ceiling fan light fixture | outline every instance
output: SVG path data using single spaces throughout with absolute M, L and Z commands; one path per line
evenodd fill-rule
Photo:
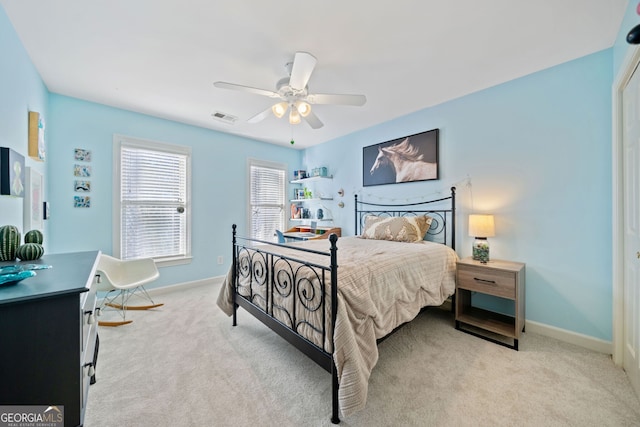
M 285 102 L 281 102 L 272 106 L 272 111 L 274 115 L 278 118 L 282 118 L 286 112 L 289 105 Z
M 301 121 L 301 117 L 298 111 L 295 107 L 296 106 L 292 106 L 289 116 L 289 123 L 293 125 L 295 124 L 299 124 Z
M 297 110 L 302 117 L 307 117 L 311 111 L 311 105 L 304 101 L 297 101 L 295 105 Z

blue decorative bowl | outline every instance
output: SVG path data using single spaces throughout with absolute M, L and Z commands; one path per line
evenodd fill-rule
M 16 284 L 20 281 L 27 278 L 35 276 L 37 274 L 33 271 L 29 270 L 25 270 L 17 272 L 5 273 L 0 274 L 0 286 L 8 286 Z M 4 271 L 6 268 L 1 270 Z

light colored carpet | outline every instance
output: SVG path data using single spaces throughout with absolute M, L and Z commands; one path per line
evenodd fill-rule
M 155 295 L 153 299 L 166 304 L 162 308 L 147 312 L 128 312 L 133 324 L 116 328 L 100 327 L 100 351 L 97 368 L 97 383 L 90 387 L 85 427 L 137 426 L 329 426 L 331 408 L 330 375 L 244 311 L 239 310 L 239 325 L 233 329 L 231 322 L 215 305 L 219 285 L 206 285 Z M 610 357 L 532 333 L 525 333 L 518 352 L 455 330 L 451 313 L 431 308 L 381 344 L 379 362 L 372 372 L 366 409 L 342 420 L 342 426 L 640 426 L 640 403 L 623 371 L 615 367 Z

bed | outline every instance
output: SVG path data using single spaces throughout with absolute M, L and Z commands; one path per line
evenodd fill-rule
M 338 238 L 334 233 L 326 239 L 287 244 L 278 244 L 238 236 L 235 224 L 232 230 L 233 262 L 219 293 L 217 303 L 224 312 L 233 318 L 233 326 L 237 326 L 237 310 L 241 307 L 295 346 L 332 375 L 332 423 L 339 423 L 341 417 L 362 409 L 366 403 L 369 376 L 378 359 L 377 344 L 399 327 L 415 318 L 424 307 L 440 305 L 455 293 L 455 187 L 449 196 L 423 202 L 388 205 L 361 201 L 355 196 L 355 236 Z

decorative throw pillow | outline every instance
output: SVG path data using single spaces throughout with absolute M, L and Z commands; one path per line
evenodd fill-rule
M 365 216 L 364 229 L 360 237 L 366 239 L 385 240 L 401 242 L 418 242 L 423 240 L 430 226 L 433 219 L 427 215 L 407 217 L 382 217 L 371 215 Z

